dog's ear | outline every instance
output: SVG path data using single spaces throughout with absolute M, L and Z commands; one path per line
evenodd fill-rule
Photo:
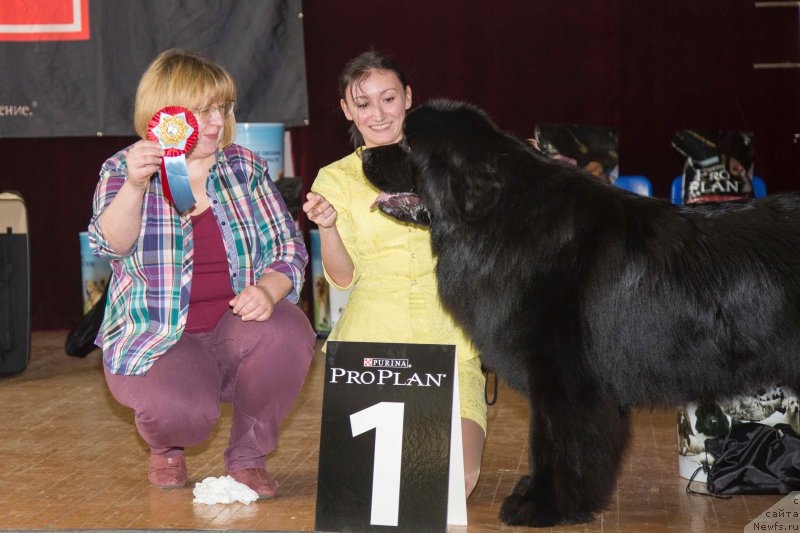
M 453 202 L 458 212 L 452 214 L 468 221 L 477 221 L 483 219 L 490 210 L 496 206 L 500 199 L 502 188 L 496 169 L 492 165 L 482 164 L 478 165 L 464 165 L 449 174 L 449 187 Z

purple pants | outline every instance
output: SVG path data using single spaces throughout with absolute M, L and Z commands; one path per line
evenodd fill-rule
M 208 437 L 220 415 L 220 403 L 233 402 L 233 417 L 229 443 L 225 453 L 226 472 L 231 472 L 247 468 L 265 468 L 265 455 L 276 449 L 280 424 L 294 401 L 306 377 L 314 351 L 315 335 L 304 313 L 289 301 L 283 300 L 275 306 L 272 317 L 265 322 L 243 321 L 231 312 L 224 314 L 213 331 L 182 335 L 178 342 L 160 357 L 144 376 L 115 375 L 104 369 L 110 391 L 117 401 L 135 411 L 135 424 L 140 435 L 155 454 L 175 454 L 183 448 L 198 445 Z

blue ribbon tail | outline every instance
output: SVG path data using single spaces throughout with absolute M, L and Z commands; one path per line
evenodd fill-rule
M 192 208 L 196 202 L 192 192 L 189 180 L 188 171 L 184 155 L 172 157 L 164 157 L 164 165 L 169 188 L 176 208 L 182 214 Z

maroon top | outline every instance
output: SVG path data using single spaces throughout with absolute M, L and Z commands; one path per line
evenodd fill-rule
M 192 218 L 194 241 L 193 276 L 185 332 L 194 333 L 213 330 L 217 323 L 225 312 L 232 312 L 228 302 L 235 296 L 232 288 L 227 256 L 222 237 L 218 225 L 210 207 Z

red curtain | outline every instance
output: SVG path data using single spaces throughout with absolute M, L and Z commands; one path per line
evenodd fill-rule
M 337 77 L 346 60 L 370 47 L 391 51 L 407 72 L 417 104 L 434 96 L 466 100 L 485 108 L 501 127 L 522 136 L 530 136 L 536 123 L 588 123 L 618 128 L 621 174 L 646 174 L 654 184 L 654 194 L 667 199 L 672 178 L 681 172 L 682 160 L 669 143 L 674 130 L 686 127 L 740 129 L 754 132 L 756 173 L 765 179 L 769 193 L 797 188 L 795 177 L 800 159 L 800 148 L 791 141 L 800 124 L 800 106 L 795 105 L 800 89 L 800 70 L 754 70 L 753 62 L 799 60 L 797 10 L 757 9 L 751 1 L 709 0 L 642 1 L 638 0 L 518 0 L 484 1 L 445 0 L 418 2 L 341 0 L 304 2 L 304 22 L 310 126 L 293 129 L 297 172 L 309 187 L 319 168 L 349 153 L 347 125 L 338 106 Z M 0 139 L 0 160 L 4 161 L 0 189 L 18 189 L 28 201 L 32 250 L 32 322 L 35 329 L 71 327 L 81 318 L 79 231 L 86 229 L 97 172 L 104 159 L 132 140 L 125 138 L 60 139 Z

